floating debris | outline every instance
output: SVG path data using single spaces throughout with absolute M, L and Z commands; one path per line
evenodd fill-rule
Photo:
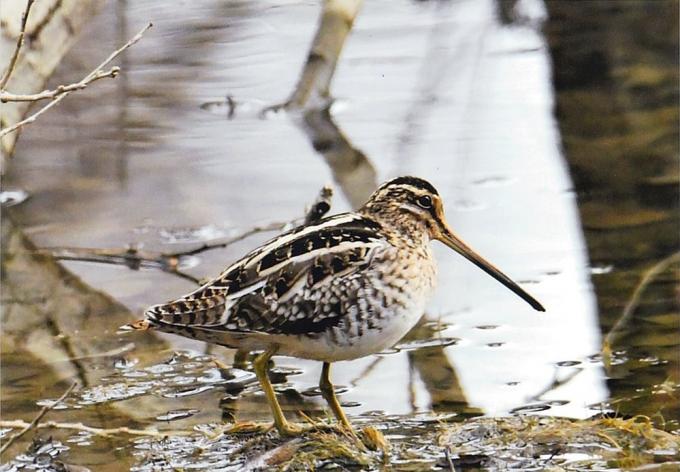
M 593 275 L 599 275 L 608 274 L 612 272 L 614 268 L 613 265 L 605 265 L 601 266 L 592 266 L 590 269 L 590 273 Z
M 163 228 L 159 229 L 159 235 L 163 243 L 171 244 L 184 243 L 193 243 L 202 242 L 224 238 L 230 234 L 226 231 L 214 225 L 204 225 L 206 226 L 181 228 Z
M 193 416 L 200 411 L 197 409 L 179 409 L 175 410 L 171 410 L 164 414 L 156 416 L 156 420 L 161 421 L 171 421 L 175 420 L 184 419 Z
M 180 398 L 195 395 L 211 390 L 213 386 L 207 385 L 202 386 L 194 387 L 184 389 L 180 389 L 172 391 L 167 391 L 161 395 L 165 398 Z
M 0 191 L 0 206 L 4 207 L 8 207 L 20 204 L 26 200 L 30 197 L 29 193 L 23 190 L 9 190 L 5 191 Z
M 406 352 L 424 348 L 437 347 L 446 347 L 454 345 L 461 341 L 459 338 L 449 337 L 436 337 L 436 338 L 421 340 L 417 340 L 409 342 L 401 343 L 393 348 L 395 352 L 404 351 Z

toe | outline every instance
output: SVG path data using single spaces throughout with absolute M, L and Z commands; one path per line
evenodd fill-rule
M 278 428 L 279 434 L 286 437 L 295 436 L 302 434 L 306 430 L 302 427 L 294 424 L 287 423 L 282 425 Z

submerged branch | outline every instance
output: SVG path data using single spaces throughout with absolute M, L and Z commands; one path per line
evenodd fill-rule
M 56 429 L 71 430 L 89 433 L 101 437 L 111 437 L 124 434 L 135 436 L 141 436 L 161 438 L 174 437 L 183 436 L 181 437 L 195 436 L 200 434 L 211 439 L 217 438 L 224 434 L 230 434 L 256 432 L 263 432 L 272 428 L 271 423 L 245 422 L 241 422 L 217 427 L 213 429 L 200 428 L 185 430 L 167 430 L 159 431 L 153 428 L 143 429 L 137 429 L 128 427 L 102 428 L 90 426 L 80 423 L 76 423 L 49 421 L 35 424 L 26 422 L 22 420 L 0 420 L 0 428 L 25 428 L 29 426 L 39 429 Z
M 629 323 L 640 301 L 642 294 L 649 285 L 659 275 L 674 263 L 680 262 L 680 252 L 676 252 L 666 257 L 644 272 L 643 275 L 630 298 L 626 304 L 620 318 L 617 321 L 606 336 L 603 343 L 602 351 L 605 356 L 605 361 L 610 357 L 612 348 L 621 335 L 625 328 Z
M 7 441 L 0 448 L 0 455 L 11 446 L 15 441 L 21 437 L 31 429 L 40 427 L 39 422 L 45 415 L 68 396 L 78 384 L 78 382 L 73 382 L 69 388 L 54 402 L 43 407 L 36 417 L 29 423 L 22 421 L 23 420 L 14 421 L 17 425 L 11 427 L 22 427 L 21 431 L 9 437 Z
M 72 248 L 74 247 L 55 247 L 38 249 L 37 253 L 51 256 L 58 260 L 67 261 L 92 262 L 115 265 L 123 265 L 133 270 L 138 270 L 141 268 L 155 268 L 188 280 L 194 283 L 199 284 L 201 280 L 193 276 L 182 271 L 178 268 L 179 262 L 179 258 L 175 257 L 171 259 L 162 254 L 140 251 L 136 248 L 122 249 Z
M 46 254 L 60 260 L 101 263 L 125 266 L 133 270 L 138 270 L 142 268 L 159 269 L 163 271 L 191 281 L 196 284 L 200 284 L 202 280 L 180 270 L 179 266 L 183 258 L 211 250 L 225 248 L 258 233 L 273 231 L 279 231 L 300 221 L 293 220 L 289 222 L 275 222 L 253 227 L 230 238 L 217 242 L 207 243 L 188 250 L 171 252 L 157 252 L 140 250 L 134 247 L 123 249 L 108 249 L 65 247 L 50 247 L 38 249 L 38 253 Z M 307 210 L 304 219 L 306 224 L 316 221 L 324 216 L 330 210 L 333 190 L 330 186 L 324 186 L 316 199 Z
M 553 379 L 550 384 L 529 398 L 535 401 L 540 401 L 542 397 L 546 394 L 559 388 L 567 384 L 579 374 L 583 372 L 583 368 L 576 368 L 571 372 L 563 378 L 559 378 L 556 371 Z
M 182 430 L 174 431 L 159 431 L 151 429 L 142 430 L 125 427 L 109 428 L 100 428 L 88 426 L 81 423 L 65 423 L 51 421 L 37 424 L 36 429 L 64 429 L 90 433 L 102 437 L 108 437 L 123 434 L 127 434 L 137 436 L 166 437 L 171 436 L 189 436 L 197 433 L 194 431 L 186 431 Z M 22 420 L 9 420 L 7 421 L 0 421 L 0 427 L 7 428 L 26 428 L 29 424 Z

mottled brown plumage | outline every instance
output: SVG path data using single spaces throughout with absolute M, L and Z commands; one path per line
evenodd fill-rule
M 435 188 L 426 181 L 413 177 L 400 177 L 382 185 L 357 212 L 336 215 L 294 229 L 275 238 L 249 253 L 208 283 L 186 296 L 148 309 L 144 320 L 127 326 L 134 329 L 153 328 L 240 349 L 265 352 L 254 365 L 272 408 L 278 429 L 283 434 L 293 432 L 281 412 L 266 374 L 266 360 L 275 353 L 323 361 L 322 391 L 339 420 L 349 428 L 349 424 L 337 401 L 328 378 L 330 362 L 358 358 L 390 347 L 412 328 L 422 314 L 436 281 L 436 268 L 429 244 L 432 239 L 438 239 L 470 260 L 523 298 L 537 310 L 543 310 L 542 306 L 496 268 L 476 254 L 451 232 L 445 222 L 441 200 Z

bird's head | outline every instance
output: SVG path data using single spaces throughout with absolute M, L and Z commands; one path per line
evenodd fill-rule
M 431 239 L 436 239 L 457 252 L 493 277 L 523 299 L 538 311 L 545 311 L 543 306 L 491 263 L 487 261 L 456 236 L 447 223 L 444 214 L 443 204 L 440 196 L 436 189 L 428 182 L 419 178 L 407 176 L 393 179 L 383 184 L 374 192 L 366 203 L 359 211 L 376 219 L 382 224 L 406 232 L 405 236 L 415 233 L 426 234 Z

